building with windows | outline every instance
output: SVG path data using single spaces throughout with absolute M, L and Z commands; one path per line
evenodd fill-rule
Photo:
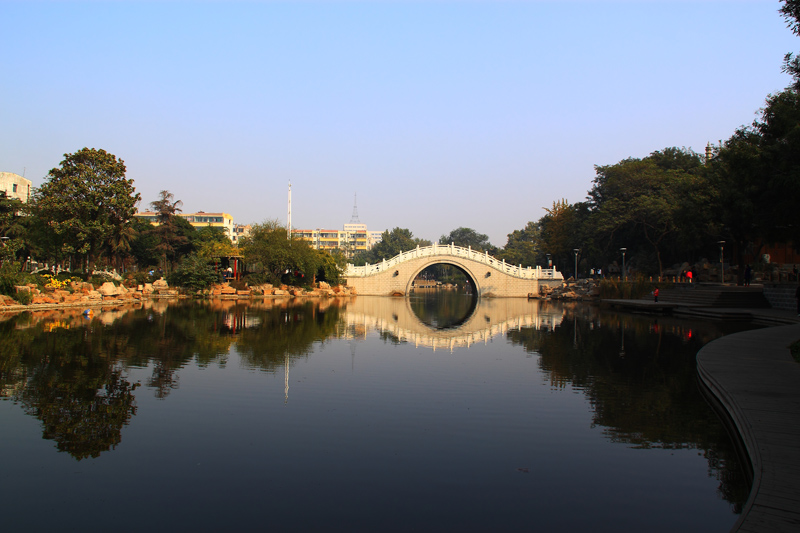
M 232 239 L 233 243 L 238 245 L 240 239 L 244 237 L 248 237 L 251 233 L 251 225 L 247 225 L 235 224 L 233 230 L 233 235 Z
M 371 249 L 373 245 L 381 240 L 382 232 L 367 230 L 367 224 L 351 223 L 344 225 L 343 230 L 323 229 L 292 229 L 292 235 L 296 238 L 300 238 L 310 242 L 314 248 L 328 251 L 339 250 L 343 251 L 346 257 L 351 257 L 357 253 Z
M 225 213 L 208 213 L 201 211 L 194 213 L 179 213 L 176 215 L 186 220 L 194 227 L 198 229 L 205 227 L 214 227 L 222 229 L 227 237 L 233 242 L 236 242 L 235 237 L 233 217 L 229 214 Z M 146 220 L 155 225 L 158 225 L 158 214 L 150 211 L 135 213 L 134 217 Z
M 7 172 L 0 172 L 0 191 L 5 192 L 7 197 L 19 200 L 26 204 L 31 199 L 32 185 L 32 181 L 13 173 Z

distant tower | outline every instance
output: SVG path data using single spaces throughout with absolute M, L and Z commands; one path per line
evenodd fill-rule
M 350 222 L 352 224 L 357 223 L 355 224 L 360 223 L 360 222 L 357 209 L 357 194 L 354 194 L 354 206 L 353 211 Z
M 287 238 L 291 238 L 292 225 L 291 214 L 291 181 L 289 181 L 288 188 L 288 201 L 287 224 Z

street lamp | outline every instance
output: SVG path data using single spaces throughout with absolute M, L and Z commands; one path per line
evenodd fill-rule
M 721 274 L 721 283 L 724 284 L 724 248 L 725 240 L 720 240 L 722 241 L 718 241 L 718 242 L 720 249 L 720 254 Z
M 578 276 L 578 271 L 577 273 L 578 267 L 578 255 L 580 251 L 580 249 L 576 248 L 572 251 L 574 251 L 575 257 L 575 279 L 577 282 Z
M 626 281 L 626 276 L 625 257 L 627 249 L 628 248 L 622 247 L 620 250 L 622 254 L 623 262 L 623 281 Z

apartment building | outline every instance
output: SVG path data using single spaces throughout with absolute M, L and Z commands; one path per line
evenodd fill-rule
M 179 213 L 176 215 L 184 219 L 197 229 L 210 226 L 222 229 L 227 237 L 233 242 L 236 242 L 235 226 L 232 215 L 225 213 L 208 213 L 201 211 L 194 213 Z M 158 214 L 149 210 L 144 212 L 136 213 L 135 217 L 147 220 L 153 224 L 158 225 Z
M 26 204 L 31 199 L 32 185 L 32 181 L 13 173 L 7 172 L 0 172 L 0 191 L 5 192 L 7 197 L 19 200 Z

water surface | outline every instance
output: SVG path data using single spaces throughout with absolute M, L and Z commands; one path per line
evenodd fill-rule
M 451 302 L 429 303 L 418 294 L 408 298 L 355 298 L 346 300 L 239 302 L 149 302 L 137 309 L 104 311 L 89 320 L 69 311 L 0 316 L 0 458 L 0 501 L 4 501 L 4 529 L 11 531 L 127 530 L 432 531 L 728 531 L 749 492 L 726 432 L 697 390 L 694 355 L 705 342 L 746 325 L 727 325 L 603 312 L 585 304 L 565 305 L 519 299 L 484 299 L 473 304 L 454 293 Z M 439 316 L 442 306 L 459 316 Z

